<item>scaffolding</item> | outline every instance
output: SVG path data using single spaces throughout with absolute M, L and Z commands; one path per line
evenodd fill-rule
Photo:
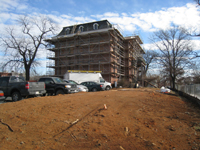
M 63 78 L 63 75 L 69 70 L 89 70 L 87 71 L 93 70 L 100 71 L 105 80 L 113 83 L 113 82 L 117 81 L 122 78 L 126 77 L 130 80 L 137 80 L 137 75 L 138 59 L 137 59 L 142 51 L 139 43 L 138 43 L 136 38 L 124 38 L 116 26 L 109 27 L 105 29 L 99 30 L 92 32 L 85 32 L 83 33 L 79 32 L 79 34 L 74 34 L 77 25 L 73 26 L 72 34 L 68 36 L 58 36 L 49 40 L 45 40 L 49 43 L 47 49 L 50 51 L 47 55 L 47 68 L 49 68 L 48 73 L 52 73 L 52 69 L 56 70 L 55 71 L 54 75 Z M 126 45 L 128 41 L 128 46 Z

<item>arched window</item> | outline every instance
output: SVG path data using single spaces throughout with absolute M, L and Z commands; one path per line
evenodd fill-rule
M 70 28 L 66 28 L 65 31 L 66 34 L 70 34 Z
M 93 29 L 96 30 L 98 29 L 99 25 L 98 23 L 94 23 L 93 25 Z
M 81 26 L 79 28 L 80 33 L 81 32 L 83 32 L 83 28 L 85 27 Z

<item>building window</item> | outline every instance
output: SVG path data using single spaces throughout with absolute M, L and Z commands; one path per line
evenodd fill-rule
M 111 28 L 113 26 L 111 24 L 107 22 L 107 27 Z
M 83 28 L 85 27 L 81 26 L 79 28 L 79 32 L 83 32 Z
M 93 25 L 93 29 L 96 30 L 98 29 L 99 25 L 98 23 L 94 23 Z
M 70 28 L 66 28 L 65 31 L 66 34 L 70 34 Z

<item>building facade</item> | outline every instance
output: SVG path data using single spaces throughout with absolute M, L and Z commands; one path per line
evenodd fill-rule
M 103 21 L 99 21 L 76 25 L 72 26 L 64 27 L 60 33 L 56 36 L 45 40 L 49 43 L 47 48 L 49 52 L 47 56 L 48 60 L 47 67 L 50 69 L 54 69 L 54 74 L 55 76 L 63 78 L 64 74 L 69 70 L 79 70 L 96 71 L 100 71 L 105 80 L 110 82 L 113 84 L 119 80 L 124 79 L 130 82 L 134 83 L 139 82 L 142 86 L 143 82 L 143 72 L 146 64 L 142 56 L 144 53 L 144 51 L 140 45 L 143 44 L 139 36 L 133 36 L 125 37 L 120 33 L 120 29 L 116 26 L 111 24 L 106 20 L 101 20 Z M 47 75 L 51 75 L 50 74 L 47 70 Z

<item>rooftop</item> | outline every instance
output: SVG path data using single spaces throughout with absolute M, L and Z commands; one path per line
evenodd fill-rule
M 98 21 L 92 22 L 81 24 L 76 24 L 72 26 L 63 27 L 62 31 L 56 36 L 61 36 L 70 34 L 74 34 L 78 33 L 91 31 L 101 29 L 112 28 L 112 24 L 107 20 L 101 20 L 103 21 Z

